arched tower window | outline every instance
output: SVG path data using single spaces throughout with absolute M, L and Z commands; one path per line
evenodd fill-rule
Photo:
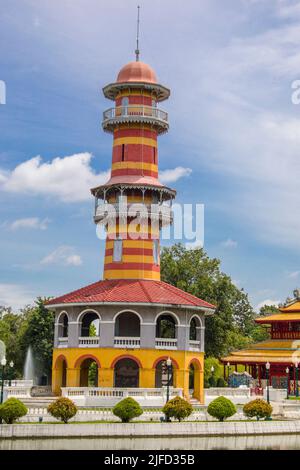
M 129 98 L 127 97 L 123 97 L 121 102 L 122 108 L 122 115 L 123 115 L 127 116 L 128 114 Z
M 158 317 L 156 324 L 156 337 L 159 338 L 176 338 L 176 323 L 174 319 L 171 315 L 167 314 L 163 314 Z

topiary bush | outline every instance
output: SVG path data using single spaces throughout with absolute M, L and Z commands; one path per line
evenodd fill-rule
M 227 383 L 223 377 L 219 377 L 217 380 L 217 382 L 216 386 L 222 388 L 227 386 Z
M 54 402 L 49 405 L 47 409 L 48 413 L 50 414 L 57 419 L 61 420 L 62 421 L 66 424 L 71 418 L 75 416 L 77 412 L 77 408 L 73 401 L 65 397 L 60 397 L 62 398 L 59 398 Z
M 15 398 L 9 398 L 9 399 L 5 401 L 1 406 L 0 404 L 0 418 L 1 422 L 2 420 L 7 424 L 11 424 L 13 423 L 19 418 L 26 415 L 28 411 L 27 407 L 19 400 Z
M 114 415 L 120 418 L 123 423 L 127 423 L 131 421 L 132 419 L 140 416 L 143 412 L 142 408 L 141 407 L 137 401 L 130 397 L 127 397 L 116 404 L 112 411 Z
M 249 418 L 256 417 L 257 421 L 258 420 L 262 418 L 270 418 L 271 415 L 273 410 L 272 406 L 264 400 L 262 399 L 256 399 L 251 401 L 244 405 L 243 410 L 244 414 Z
M 178 396 L 177 396 L 166 403 L 163 408 L 162 411 L 165 415 L 168 421 L 172 417 L 180 421 L 191 415 L 193 409 L 191 405 L 191 404 L 184 399 Z
M 209 405 L 206 411 L 210 414 L 209 415 L 216 418 L 220 421 L 224 421 L 225 419 L 230 417 L 234 415 L 237 411 L 235 405 L 228 399 L 226 397 L 220 396 L 212 401 Z

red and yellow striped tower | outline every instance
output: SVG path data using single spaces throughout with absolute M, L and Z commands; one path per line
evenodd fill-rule
M 158 179 L 158 150 L 157 137 L 168 130 L 168 114 L 158 107 L 159 103 L 169 97 L 170 90 L 158 83 L 155 72 L 149 65 L 139 61 L 137 56 L 137 60 L 126 65 L 120 70 L 116 82 L 108 85 L 103 90 L 105 97 L 114 101 L 115 106 L 104 112 L 102 125 L 104 130 L 113 134 L 113 143 L 111 177 L 107 184 L 91 189 L 96 200 L 95 223 L 104 224 L 107 232 L 104 267 L 104 279 L 160 279 L 159 246 L 159 237 L 161 226 L 172 222 L 171 202 L 175 195 L 175 191 L 162 185 Z M 108 213 L 108 205 L 116 211 Z M 143 214 L 138 224 L 136 216 Z M 139 212 L 137 204 L 143 204 Z M 115 214 L 115 225 L 112 221 Z

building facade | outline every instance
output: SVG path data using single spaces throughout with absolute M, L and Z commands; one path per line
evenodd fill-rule
M 278 313 L 265 316 L 261 316 L 256 319 L 257 323 L 266 327 L 270 334 L 270 339 L 250 345 L 248 349 L 236 351 L 221 359 L 225 367 L 228 363 L 228 369 L 232 366 L 236 368 L 239 365 L 243 365 L 246 371 L 250 373 L 255 380 L 258 386 L 265 387 L 268 381 L 270 386 L 281 389 L 287 388 L 290 394 L 296 394 L 299 376 L 300 356 L 300 290 L 296 289 L 294 292 L 294 299 L 288 298 L 285 304 L 279 307 Z
M 87 387 L 92 383 L 95 388 L 107 387 L 160 388 L 166 385 L 165 359 L 171 358 L 172 363 L 169 381 L 171 386 L 181 389 L 183 394 L 188 399 L 191 393 L 198 401 L 203 402 L 204 341 L 205 315 L 213 314 L 214 306 L 173 286 L 160 281 L 160 231 L 163 226 L 171 224 L 173 219 L 172 204 L 176 192 L 160 183 L 158 176 L 158 137 L 169 129 L 168 114 L 160 108 L 160 103 L 169 97 L 171 91 L 159 83 L 151 66 L 137 60 L 124 66 L 120 71 L 116 81 L 103 88 L 104 96 L 114 102 L 113 106 L 104 112 L 102 126 L 104 131 L 113 135 L 111 175 L 108 182 L 90 190 L 95 199 L 94 222 L 106 230 L 106 239 L 103 280 L 52 300 L 47 307 L 55 311 L 55 335 L 53 355 L 53 390 L 58 395 L 63 387 Z

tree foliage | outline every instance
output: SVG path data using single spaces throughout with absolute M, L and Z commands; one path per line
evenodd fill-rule
M 0 404 L 0 420 L 2 420 L 7 424 L 11 424 L 13 423 L 19 418 L 26 415 L 28 411 L 27 407 L 19 400 L 15 398 L 9 398 L 9 399 L 5 401 L 1 406 Z
M 243 413 L 244 411 L 245 416 L 250 417 L 248 418 L 256 417 L 257 420 L 264 418 L 268 418 L 271 416 L 273 409 L 271 405 L 264 400 L 262 399 L 255 399 L 245 404 L 243 408 Z
M 62 421 L 66 424 L 71 418 L 75 416 L 77 412 L 77 408 L 73 401 L 69 399 L 66 397 L 60 397 L 54 402 L 49 405 L 48 406 L 47 410 L 49 414 L 50 414 L 57 419 L 61 420 Z
M 32 347 L 36 370 L 38 375 L 45 374 L 49 376 L 51 371 L 52 355 L 54 331 L 54 316 L 52 312 L 48 311 L 45 307 L 46 298 L 38 297 L 34 305 L 26 307 L 18 313 L 13 313 L 11 308 L 0 307 L 0 339 L 6 344 L 6 357 L 9 363 L 12 360 L 14 364 L 13 372 L 15 377 L 20 378 L 23 376 L 24 363 L 28 346 Z
M 214 417 L 220 421 L 224 421 L 225 419 L 230 417 L 234 415 L 236 412 L 236 408 L 234 404 L 228 399 L 226 397 L 220 396 L 212 401 L 209 405 L 207 409 L 208 414 L 213 417 Z
M 179 422 L 186 418 L 187 417 L 192 413 L 193 409 L 191 404 L 181 397 L 177 396 L 167 402 L 164 406 L 162 410 L 162 411 L 166 416 L 167 419 L 174 418 L 178 420 Z
M 116 416 L 120 418 L 123 423 L 127 423 L 131 421 L 133 419 L 140 416 L 143 412 L 142 408 L 141 407 L 137 401 L 130 397 L 127 397 L 115 405 L 113 409 L 113 414 Z

